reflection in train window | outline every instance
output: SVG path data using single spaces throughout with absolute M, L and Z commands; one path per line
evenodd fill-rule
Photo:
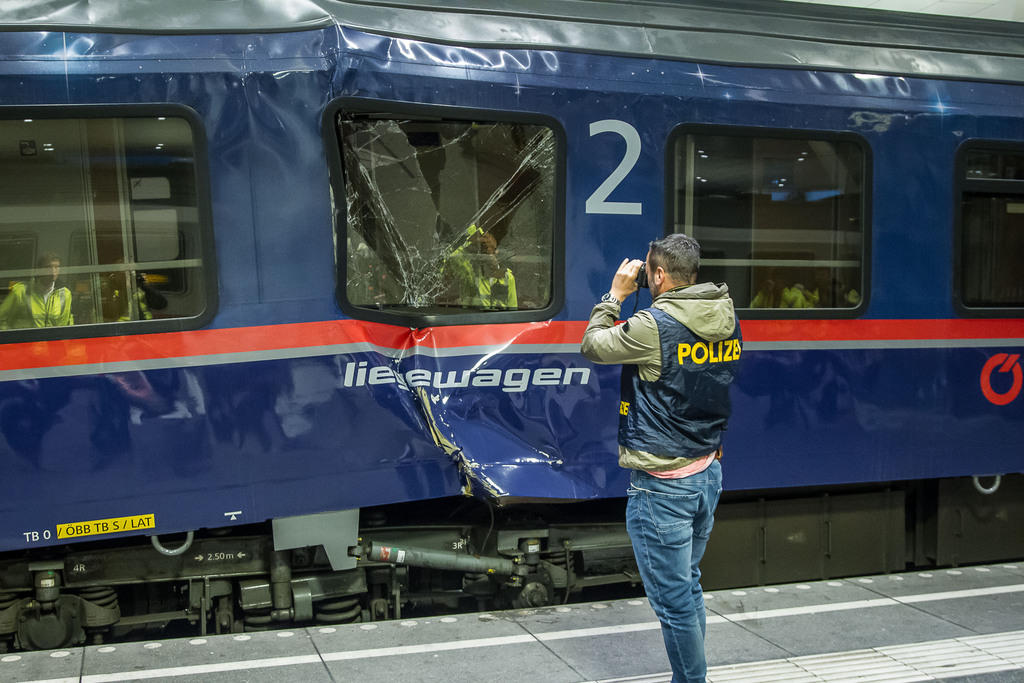
M 673 200 L 674 230 L 694 236 L 702 245 L 701 279 L 727 283 L 738 307 L 754 309 L 857 309 L 864 293 L 866 155 L 858 141 L 789 136 L 772 137 L 743 131 L 726 135 L 715 133 L 687 132 L 674 137 L 675 189 Z
M 985 308 L 1024 307 L 1024 278 L 1021 274 L 1021 262 L 1024 258 L 1024 150 L 994 149 L 981 148 L 968 150 L 961 188 L 960 275 L 960 301 L 967 307 Z
M 347 222 L 345 237 L 345 293 L 348 303 L 359 308 L 422 316 L 442 316 L 477 312 L 542 310 L 552 303 L 556 138 L 547 126 L 520 123 L 382 118 L 341 113 L 338 122 L 342 151 Z
M 120 118 L 19 118 L 0 121 L 0 274 L 0 328 L 7 330 L 196 317 L 206 306 L 199 232 L 193 133 L 186 119 L 172 116 L 141 116 Z

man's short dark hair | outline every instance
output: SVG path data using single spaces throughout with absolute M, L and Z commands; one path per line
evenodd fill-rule
M 650 265 L 653 270 L 660 266 L 673 280 L 682 283 L 688 283 L 695 282 L 699 266 L 700 245 L 693 237 L 680 233 L 674 233 L 650 243 Z
M 50 267 L 53 261 L 62 262 L 59 256 L 54 252 L 45 252 L 38 257 L 36 261 L 36 268 L 46 268 Z

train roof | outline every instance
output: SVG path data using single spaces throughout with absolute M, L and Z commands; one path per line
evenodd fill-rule
M 1024 82 L 1024 24 L 768 0 L 720 0 L 713 5 L 695 0 L 365 0 L 67 0 L 23 0 L 0 11 L 0 30 L 32 31 L 37 30 L 169 34 L 283 32 L 342 26 L 398 37 L 465 46 L 546 49 L 761 66 L 852 71 L 988 81 Z

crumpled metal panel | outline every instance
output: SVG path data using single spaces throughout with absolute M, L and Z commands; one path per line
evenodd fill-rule
M 172 3 L 154 0 L 7 0 L 0 11 L 0 27 L 28 27 L 55 30 L 93 28 L 98 31 L 151 32 L 165 33 L 176 32 L 207 33 L 275 31 L 313 29 L 333 23 L 328 14 L 314 0 L 182 0 Z
M 20 529 L 109 516 L 107 491 L 131 492 L 117 507 L 155 515 L 162 528 L 193 528 L 225 523 L 225 512 L 243 511 L 236 522 L 469 493 L 490 497 L 594 498 L 624 491 L 625 477 L 609 455 L 614 445 L 591 427 L 595 405 L 603 404 L 598 387 L 615 386 L 617 370 L 593 368 L 578 355 L 579 322 L 489 326 L 456 340 L 442 330 L 419 330 L 339 319 L 330 285 L 336 276 L 321 112 L 349 78 L 386 89 L 389 55 L 398 71 L 441 68 L 428 81 L 456 95 L 470 62 L 505 80 L 508 70 L 557 74 L 560 66 L 554 54 L 452 49 L 331 28 L 294 34 L 235 36 L 196 35 L 180 36 L 32 32 L 0 35 L 0 51 L 22 61 L 0 61 L 0 92 L 9 104 L 169 102 L 192 107 L 205 122 L 221 304 L 213 325 L 199 336 L 182 333 L 180 348 L 163 358 L 169 339 L 85 340 L 64 346 L 80 365 L 22 370 L 0 382 L 0 404 L 9 459 L 22 465 L 10 483 L 33 497 L 10 502 Z M 340 327 L 322 336 L 304 334 L 279 351 L 252 351 L 265 343 L 238 340 L 286 334 L 290 323 L 333 321 Z M 551 165 L 551 136 L 542 137 L 520 166 Z M 386 368 L 409 381 L 367 384 L 371 368 Z M 358 68 L 371 59 L 385 68 L 371 75 Z M 3 546 L 16 547 L 25 540 L 13 535 Z M 20 437 L 13 435 L 27 419 L 32 424 Z M 93 347 L 103 361 L 89 365 Z M 206 333 L 229 344 L 222 349 Z
M 57 360 L 31 358 L 0 383 L 0 418 L 8 445 L 10 512 L 5 548 L 24 547 L 21 533 L 57 522 L 105 518 L 113 505 L 156 516 L 178 530 L 223 524 L 229 511 L 245 510 L 237 521 L 451 495 L 463 490 L 490 497 L 590 498 L 623 494 L 627 474 L 614 463 L 618 367 L 594 367 L 577 354 L 584 319 L 609 278 L 609 254 L 630 255 L 663 232 L 664 139 L 684 122 L 859 132 L 878 154 L 876 184 L 889 190 L 875 198 L 879 251 L 872 316 L 951 317 L 948 287 L 934 278 L 948 269 L 948 253 L 936 246 L 932 227 L 949 224 L 949 204 L 929 200 L 948 181 L 948 151 L 957 132 L 990 139 L 1019 138 L 1019 112 L 996 85 L 804 70 L 758 69 L 539 50 L 460 48 L 333 28 L 278 35 L 130 35 L 30 32 L 0 35 L 0 97 L 6 104 L 175 102 L 197 110 L 206 125 L 222 305 L 210 330 L 26 345 L 25 354 L 65 354 Z M 572 283 L 564 309 L 551 322 L 421 330 L 342 319 L 329 286 L 336 274 L 321 114 L 332 98 L 345 96 L 513 111 L 551 112 L 567 130 L 569 159 L 577 160 L 568 179 L 567 241 Z M 783 349 L 752 351 L 739 381 L 726 458 L 736 473 L 729 486 L 750 488 L 946 476 L 971 468 L 1001 471 L 1011 454 L 992 448 L 963 459 L 977 433 L 972 419 L 957 419 L 936 386 L 976 386 L 979 350 L 909 352 L 895 360 L 877 350 Z M 622 159 L 621 147 L 587 134 L 590 122 L 614 116 L 632 122 L 643 140 L 643 153 L 615 196 L 645 202 L 643 217 L 584 215 L 584 201 Z M 993 442 L 1011 443 L 1017 421 L 991 418 Z M 928 170 L 912 179 L 904 176 L 908 157 Z M 967 417 L 990 407 L 967 396 Z M 932 441 L 909 441 L 911 433 L 937 435 Z M 910 251 L 916 262 L 893 264 Z M 952 367 L 962 374 L 937 383 Z
M 520 111 L 555 112 L 567 132 L 570 164 L 566 231 L 570 289 L 562 318 L 583 321 L 611 274 L 611 255 L 628 255 L 663 232 L 664 140 L 681 123 L 852 132 L 862 135 L 875 155 L 876 188 L 900 187 L 918 197 L 948 182 L 948 154 L 966 132 L 998 138 L 1019 136 L 1019 121 L 1006 96 L 1018 90 L 1003 86 L 863 73 L 748 68 L 636 58 L 616 60 L 569 52 L 459 48 L 344 29 L 334 90 L 342 96 Z M 506 396 L 472 387 L 435 392 L 436 401 L 421 395 L 418 402 L 475 492 L 514 496 L 618 496 L 623 476 L 615 464 L 615 412 L 608 399 L 617 395 L 618 368 L 594 367 L 587 390 L 570 386 L 563 402 L 547 389 Z M 736 409 L 726 444 L 732 487 L 751 488 L 878 480 L 880 471 L 893 478 L 961 474 L 966 462 L 938 472 L 926 458 L 927 447 L 912 456 L 905 438 L 900 456 L 863 457 L 875 450 L 875 425 L 857 418 L 873 412 L 887 397 L 873 393 L 868 369 L 875 353 L 859 351 L 847 382 L 857 390 L 839 416 L 816 404 L 822 420 L 809 430 L 803 414 L 781 412 L 780 406 L 800 404 L 781 376 L 801 377 L 825 364 L 845 365 L 844 357 L 857 355 L 828 349 L 811 353 L 785 350 L 762 355 L 785 360 L 785 367 L 760 365 L 753 350 L 734 392 Z M 948 254 L 936 248 L 924 231 L 907 230 L 907 226 L 949 225 L 947 204 L 904 201 L 905 194 L 875 189 L 875 236 L 885 245 L 922 241 L 912 250 L 928 264 L 908 277 L 907 266 L 875 265 L 870 314 L 886 318 L 913 315 L 950 317 L 948 297 L 935 297 L 935 273 L 948 272 Z M 644 216 L 632 218 L 584 213 L 584 201 L 622 159 L 622 146 L 607 145 L 587 132 L 591 122 L 619 117 L 637 128 L 644 148 L 633 170 L 616 190 L 616 199 L 643 201 Z M 502 356 L 486 358 L 515 371 L 525 359 L 512 344 Z M 915 410 L 913 423 L 929 434 L 931 416 Z M 907 177 L 905 158 L 927 156 L 912 177 Z M 781 426 L 770 443 L 761 438 L 767 421 Z M 746 389 L 770 375 L 773 379 L 755 395 Z M 845 457 L 817 457 L 823 449 L 841 449 Z M 544 366 L 556 356 L 543 354 L 527 360 Z M 492 411 L 474 414 L 472 404 L 495 405 Z M 465 368 L 452 358 L 439 368 Z M 947 146 L 922 144 L 934 136 Z M 914 375 L 908 386 L 919 387 L 922 379 Z M 780 466 L 780 458 L 801 467 Z
M 723 63 L 855 71 L 1020 82 L 1024 49 L 1018 25 L 1014 23 L 814 5 L 763 3 L 752 0 L 726 0 L 711 7 L 701 1 L 618 3 L 571 0 L 521 0 L 514 5 L 496 0 L 465 1 L 455 6 L 430 0 L 379 1 L 369 0 L 183 0 L 171 4 L 157 0 L 63 0 L 43 2 L 5 2 L 0 23 L 22 30 L 81 30 L 87 26 L 97 31 L 179 33 L 296 31 L 335 25 L 432 42 L 474 46 L 554 49 Z M 979 40 L 984 42 L 983 54 L 978 53 Z
M 611 457 L 614 444 L 603 430 L 593 430 L 594 409 L 603 403 L 600 388 L 617 383 L 618 368 L 594 368 L 580 358 L 574 344 L 552 345 L 549 354 L 517 354 L 514 350 L 520 336 L 550 336 L 553 323 L 528 324 L 501 346 L 510 353 L 490 353 L 446 359 L 419 355 L 395 360 L 394 368 L 410 384 L 402 400 L 412 399 L 437 447 L 456 464 L 465 493 L 488 498 L 527 498 L 582 499 L 602 497 L 624 489 L 627 477 Z M 432 329 L 420 337 L 421 343 L 431 343 Z M 574 325 L 575 339 L 580 328 Z
M 215 351 L 220 343 L 251 344 L 255 334 L 302 336 L 311 347 L 297 350 L 285 339 L 281 349 L 199 357 L 183 368 L 180 358 L 78 367 L 76 376 L 40 377 L 0 382 L 0 459 L 12 465 L 6 479 L 10 494 L 0 506 L 0 548 L 25 547 L 23 532 L 81 520 L 103 519 L 122 514 L 154 514 L 161 533 L 228 523 L 246 523 L 271 518 L 465 494 L 502 499 L 513 497 L 583 499 L 622 494 L 627 474 L 616 467 L 607 435 L 595 428 L 603 393 L 616 386 L 617 368 L 592 368 L 576 351 L 581 324 L 546 322 L 475 331 L 476 347 L 465 347 L 449 328 L 418 330 L 346 320 L 312 324 L 292 333 L 285 324 L 264 330 L 216 330 L 200 348 Z M 59 537 L 32 540 L 32 544 L 53 545 Z

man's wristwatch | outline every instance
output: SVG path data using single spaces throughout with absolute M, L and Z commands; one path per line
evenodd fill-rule
M 601 303 L 611 303 L 617 305 L 621 305 L 622 302 L 616 298 L 609 292 L 602 295 L 600 299 Z

